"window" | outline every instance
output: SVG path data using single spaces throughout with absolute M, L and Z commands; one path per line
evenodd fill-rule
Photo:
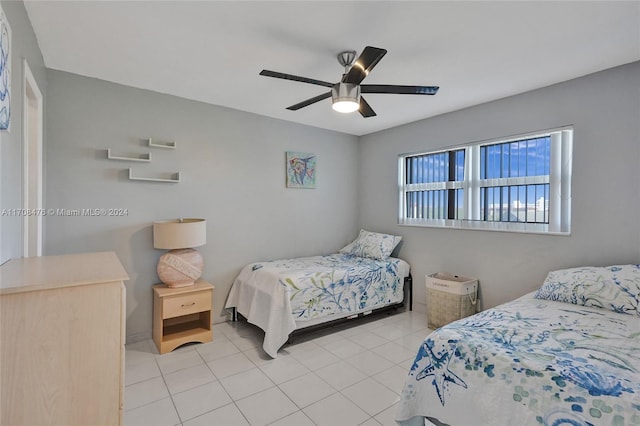
M 399 155 L 399 224 L 410 225 L 543 233 L 566 234 L 570 232 L 570 197 L 571 178 L 572 128 L 567 127 L 544 132 L 466 145 L 438 151 Z

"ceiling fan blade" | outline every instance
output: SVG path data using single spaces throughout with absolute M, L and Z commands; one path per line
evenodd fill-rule
M 346 73 L 342 80 L 343 83 L 358 84 L 362 81 L 375 66 L 384 56 L 387 52 L 387 50 L 374 47 L 368 46 L 364 48 L 361 54 L 352 66 L 348 73 Z
M 359 111 L 362 116 L 362 117 L 367 118 L 372 117 L 377 115 L 375 112 L 362 96 L 360 98 L 360 106 Z
M 288 107 L 286 109 L 294 111 L 310 105 L 317 102 L 327 98 L 331 97 L 331 91 L 324 93 L 315 97 L 311 98 L 296 104 Z
M 376 93 L 399 94 L 431 95 L 435 95 L 439 91 L 439 86 L 416 86 L 394 85 L 375 85 L 360 85 L 361 93 Z
M 327 82 L 299 76 L 272 71 L 268 70 L 262 70 L 259 75 L 265 76 L 295 81 L 312 84 L 318 85 L 326 87 L 331 87 L 335 84 Z

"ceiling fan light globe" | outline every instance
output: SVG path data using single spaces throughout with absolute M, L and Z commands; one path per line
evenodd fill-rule
M 333 102 L 332 107 L 335 111 L 343 113 L 351 113 L 357 111 L 359 108 L 359 103 L 354 100 L 340 100 Z

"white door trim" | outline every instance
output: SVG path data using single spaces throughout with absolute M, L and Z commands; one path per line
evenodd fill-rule
M 26 257 L 42 255 L 43 231 L 43 128 L 43 97 L 26 59 L 23 59 L 23 122 L 22 131 L 23 165 L 23 186 L 22 203 L 26 213 L 23 217 L 23 255 Z

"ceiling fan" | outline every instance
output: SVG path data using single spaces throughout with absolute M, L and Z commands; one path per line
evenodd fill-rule
M 360 84 L 369 73 L 384 56 L 388 50 L 374 47 L 366 46 L 356 61 L 356 51 L 344 51 L 337 55 L 339 64 L 345 67 L 345 72 L 338 83 L 332 83 L 304 77 L 267 70 L 262 70 L 259 75 L 318 85 L 330 88 L 332 90 L 288 107 L 288 110 L 294 111 L 331 97 L 333 109 L 340 112 L 348 113 L 358 110 L 365 119 L 377 115 L 361 95 L 365 93 L 388 94 L 435 95 L 440 87 L 436 86 L 419 86 L 364 84 Z

